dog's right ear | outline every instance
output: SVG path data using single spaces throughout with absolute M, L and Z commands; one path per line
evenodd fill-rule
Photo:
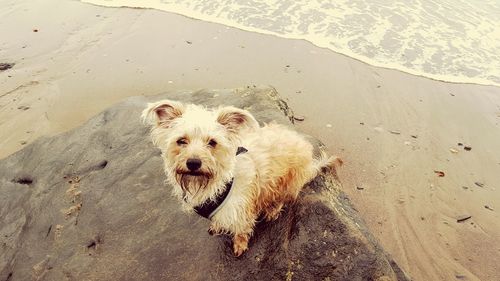
M 141 116 L 144 123 L 154 126 L 156 126 L 168 128 L 170 123 L 175 119 L 179 117 L 184 113 L 185 109 L 184 105 L 179 102 L 167 100 L 162 100 L 157 102 L 148 104 L 147 108 L 143 111 Z

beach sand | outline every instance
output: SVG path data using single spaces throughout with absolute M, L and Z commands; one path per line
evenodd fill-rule
M 74 1 L 5 1 L 0 14 L 0 63 L 16 63 L 12 69 L 0 72 L 0 158 L 4 158 L 40 137 L 57 134 L 75 127 L 109 106 L 129 96 L 150 95 L 171 90 L 272 85 L 305 120 L 296 124 L 299 130 L 319 138 L 329 147 L 329 153 L 341 156 L 346 164 L 339 174 L 345 189 L 371 230 L 385 248 L 414 280 L 500 280 L 500 114 L 500 87 L 447 83 L 371 66 L 301 40 L 292 40 L 243 31 L 155 10 L 102 8 Z M 473 217 L 463 222 L 456 222 L 463 215 Z M 469 152 L 457 143 L 472 147 Z M 445 172 L 443 178 L 435 171 Z

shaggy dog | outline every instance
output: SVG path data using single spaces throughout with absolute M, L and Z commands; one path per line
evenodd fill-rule
M 248 249 L 248 243 L 257 220 L 261 215 L 266 221 L 276 220 L 284 204 L 292 202 L 296 199 L 303 186 L 317 175 L 321 168 L 341 163 L 340 159 L 333 157 L 326 157 L 324 152 L 318 160 L 313 157 L 313 146 L 302 136 L 284 126 L 272 123 L 261 127 L 255 119 L 248 111 L 229 106 L 215 109 L 207 109 L 201 106 L 166 100 L 148 104 L 142 115 L 143 121 L 152 126 L 151 133 L 153 143 L 161 149 L 165 173 L 170 184 L 174 187 L 173 192 L 183 205 L 183 209 L 189 212 L 193 211 L 211 220 L 209 232 L 213 234 L 227 233 L 232 235 L 234 255 L 239 256 Z

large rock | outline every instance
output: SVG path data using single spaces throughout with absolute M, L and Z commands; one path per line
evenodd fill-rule
M 42 138 L 11 156 L 0 161 L 0 280 L 268 280 L 407 280 L 404 274 L 384 252 L 370 234 L 342 192 L 334 171 L 319 176 L 308 185 L 296 204 L 288 207 L 277 221 L 259 224 L 251 241 L 249 251 L 239 258 L 233 257 L 230 238 L 224 236 L 212 237 L 207 234 L 209 222 L 201 217 L 182 213 L 179 204 L 171 195 L 169 186 L 165 184 L 160 153 L 150 142 L 147 128 L 140 123 L 139 116 L 147 101 L 165 98 L 215 106 L 221 104 L 233 105 L 250 110 L 261 123 L 273 120 L 289 124 L 293 113 L 272 89 L 242 89 L 236 90 L 169 93 L 149 98 L 141 97 L 131 98 L 105 111 L 78 128 L 55 137 Z

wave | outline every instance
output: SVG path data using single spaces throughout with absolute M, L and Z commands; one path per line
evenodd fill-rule
M 407 1 L 400 0 L 384 1 L 364 1 L 342 0 L 332 1 L 310 0 L 227 0 L 223 1 L 203 0 L 184 1 L 150 0 L 81 0 L 83 2 L 110 7 L 152 8 L 182 15 L 192 18 L 222 24 L 248 31 L 274 35 L 285 38 L 306 40 L 322 48 L 326 48 L 375 66 L 393 69 L 437 80 L 458 83 L 468 83 L 500 86 L 500 2 L 484 0 L 429 0 Z

